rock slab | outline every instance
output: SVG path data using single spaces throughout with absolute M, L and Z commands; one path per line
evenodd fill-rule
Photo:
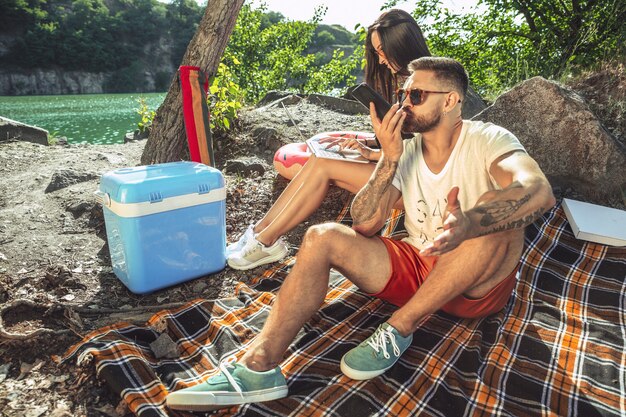
M 44 192 L 48 193 L 56 191 L 78 183 L 84 182 L 99 178 L 98 174 L 90 172 L 82 172 L 71 169 L 60 169 L 60 170 L 55 171 L 50 182 Z
M 475 90 L 471 87 L 469 87 L 466 95 L 464 101 L 462 108 L 462 119 L 470 119 L 478 114 L 486 108 L 488 107 L 483 100 Z
M 504 127 L 517 136 L 530 154 L 538 163 L 550 181 L 553 187 L 574 188 L 584 196 L 586 201 L 601 204 L 611 205 L 611 201 L 618 200 L 621 193 L 620 189 L 626 182 L 626 148 L 606 130 L 597 118 L 589 109 L 583 99 L 572 91 L 542 77 L 535 77 L 521 83 L 496 99 L 492 105 L 474 117 L 474 119 L 493 123 Z
M 48 146 L 48 137 L 49 131 L 6 118 L 0 116 L 0 142 L 10 140 L 21 140 L 36 143 Z

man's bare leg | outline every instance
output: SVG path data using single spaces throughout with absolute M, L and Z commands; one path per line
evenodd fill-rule
M 366 293 L 378 293 L 384 288 L 391 273 L 391 265 L 385 245 L 377 237 L 367 238 L 342 225 L 328 224 L 313 227 L 307 231 L 295 265 L 281 288 L 265 325 L 242 358 L 241 362 L 253 370 L 260 371 L 271 369 L 280 363 L 284 353 L 301 328 L 319 308 L 323 301 L 327 291 L 330 268 L 336 268 Z M 466 241 L 456 249 L 441 257 L 431 273 L 409 302 L 394 313 L 388 322 L 404 336 L 413 333 L 423 318 L 436 311 L 453 298 L 463 293 L 469 296 L 478 298 L 486 294 L 501 281 L 507 277 L 517 264 L 523 247 L 521 231 L 511 231 L 486 236 Z
M 413 333 L 425 317 L 439 309 L 449 301 L 461 294 L 474 298 L 479 298 L 485 295 L 495 286 L 510 275 L 519 262 L 523 247 L 523 230 L 514 230 L 489 235 L 465 241 L 456 249 L 441 256 L 426 280 L 409 301 L 403 306 L 394 312 L 388 322 L 404 336 Z
M 367 238 L 357 233 L 349 227 L 338 224 L 326 224 L 311 227 L 307 232 L 298 253 L 296 263 L 280 289 L 265 325 L 240 361 L 251 369 L 257 371 L 262 371 L 271 369 L 281 362 L 284 353 L 302 327 L 319 309 L 327 293 L 330 268 L 336 268 L 360 288 L 369 293 L 376 293 L 383 289 L 391 272 L 390 260 L 384 243 L 375 237 Z

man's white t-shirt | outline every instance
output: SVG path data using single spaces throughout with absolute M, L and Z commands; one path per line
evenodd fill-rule
M 444 167 L 439 173 L 435 174 L 429 169 L 423 157 L 422 148 L 422 137 L 418 133 L 413 139 L 404 141 L 404 149 L 392 184 L 402 193 L 405 210 L 405 226 L 409 236 L 403 240 L 421 250 L 443 231 L 443 217 L 447 202 L 447 195 L 454 186 L 459 186 L 459 201 L 463 210 L 468 210 L 474 207 L 479 197 L 487 191 L 501 189 L 490 174 L 489 168 L 496 159 L 506 153 L 517 150 L 526 151 L 517 138 L 509 131 L 496 125 L 479 121 L 464 120 L 460 135 L 450 156 Z

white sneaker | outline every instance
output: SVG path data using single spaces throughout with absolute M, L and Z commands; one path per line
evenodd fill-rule
M 245 231 L 236 242 L 229 244 L 226 249 L 227 258 L 233 253 L 241 250 L 252 237 L 254 237 L 254 223 L 251 223 Z
M 240 251 L 230 253 L 228 256 L 228 264 L 231 268 L 239 270 L 248 270 L 264 264 L 272 263 L 280 260 L 288 254 L 289 250 L 287 245 L 281 237 L 272 245 L 268 247 L 261 243 L 253 236 Z

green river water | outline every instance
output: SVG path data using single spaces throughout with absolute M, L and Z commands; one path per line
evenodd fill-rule
M 75 95 L 0 97 L 0 116 L 45 129 L 55 136 L 66 136 L 69 143 L 84 143 L 107 144 L 122 143 L 125 133 L 136 129 L 140 118 L 136 111 L 139 107 L 137 99 L 143 96 L 150 110 L 156 110 L 165 98 L 166 93 L 155 93 L 137 94 L 95 94 Z

